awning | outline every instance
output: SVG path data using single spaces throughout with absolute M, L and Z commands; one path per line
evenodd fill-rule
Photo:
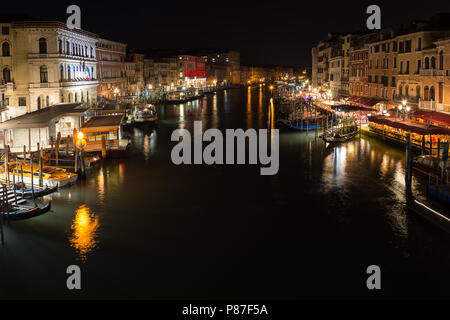
M 364 97 L 352 96 L 347 100 L 348 102 L 357 104 L 362 105 L 368 107 L 372 107 L 383 100 L 381 99 Z
M 331 107 L 336 110 L 345 112 L 354 111 L 362 111 L 371 112 L 376 111 L 376 109 L 364 106 L 353 105 L 347 104 L 341 104 L 339 105 L 332 105 Z
M 412 117 L 419 118 L 425 121 L 428 121 L 440 124 L 446 126 L 450 126 L 450 114 L 446 114 L 438 112 L 433 111 L 417 110 L 412 115 Z
M 375 123 L 388 126 L 410 132 L 422 135 L 450 135 L 450 129 L 443 127 L 428 125 L 408 120 L 401 120 L 390 118 L 383 116 L 372 116 L 368 118 L 369 122 Z
M 80 103 L 75 103 L 71 104 L 63 104 L 55 105 L 47 107 L 28 113 L 22 115 L 0 123 L 0 129 L 29 128 L 40 128 L 48 126 L 49 122 L 54 119 L 57 119 L 63 116 L 68 116 L 72 115 L 81 116 L 89 108 Z

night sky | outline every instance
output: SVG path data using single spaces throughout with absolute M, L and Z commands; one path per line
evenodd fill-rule
M 41 19 L 66 21 L 67 17 L 65 12 L 68 5 L 77 3 L 82 9 L 82 28 L 94 32 L 104 32 L 110 39 L 127 43 L 130 47 L 143 48 L 228 48 L 240 51 L 242 64 L 270 64 L 302 66 L 311 64 L 311 46 L 320 40 L 326 38 L 328 32 L 341 32 L 365 29 L 367 16 L 365 12 L 368 5 L 375 4 L 381 6 L 382 20 L 382 27 L 390 26 L 407 25 L 412 18 L 425 19 L 438 12 L 450 12 L 450 1 L 332 1 L 276 1 L 251 3 L 244 1 L 174 1 L 149 1 L 141 2 L 129 0 L 120 2 L 92 1 L 62 1 L 46 3 L 39 1 L 30 4 L 20 1 L 2 3 L 0 10 L 2 14 L 21 13 L 30 15 Z

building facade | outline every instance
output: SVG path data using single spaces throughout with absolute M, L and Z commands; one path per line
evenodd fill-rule
M 98 97 L 104 99 L 112 100 L 121 95 L 127 90 L 127 80 L 125 67 L 126 51 L 126 44 L 99 38 L 96 44 L 97 70 L 97 78 L 99 82 L 98 87 Z
M 97 102 L 97 75 L 96 48 L 97 36 L 86 31 L 67 29 L 65 24 L 58 22 L 14 22 L 1 25 L 2 34 L 0 39 L 2 50 L 2 54 L 0 58 L 0 67 L 4 89 L 2 95 L 2 100 L 5 107 L 2 113 L 2 120 L 10 119 L 19 115 L 56 104 L 76 102 L 81 102 L 90 105 Z

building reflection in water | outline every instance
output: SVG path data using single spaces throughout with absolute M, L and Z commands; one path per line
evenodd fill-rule
M 274 110 L 274 102 L 272 96 L 270 99 L 269 109 L 268 120 L 268 128 L 273 129 L 275 129 L 274 118 L 275 117 Z
M 105 177 L 103 169 L 103 167 L 101 167 L 98 173 L 97 178 L 97 195 L 98 203 L 102 205 L 104 204 L 105 192 Z
M 247 129 L 252 127 L 252 113 L 251 96 L 251 88 L 252 87 L 248 86 L 247 97 L 247 108 L 246 119 L 246 123 Z
M 69 239 L 71 247 L 73 247 L 78 255 L 81 261 L 86 261 L 88 253 L 92 252 L 98 245 L 97 236 L 97 231 L 99 224 L 98 217 L 93 213 L 90 210 L 87 206 L 83 204 L 77 209 L 75 217 L 71 226 L 71 231 L 72 233 Z
M 402 245 L 404 240 L 408 238 L 408 221 L 406 213 L 404 209 L 405 197 L 405 182 L 404 169 L 401 158 L 392 156 L 386 153 L 385 149 L 379 148 L 371 148 L 369 141 L 362 138 L 359 140 L 336 146 L 334 146 L 332 151 L 324 158 L 323 169 L 321 178 L 325 193 L 336 192 L 342 196 L 342 199 L 346 199 L 345 194 L 354 188 L 356 188 L 361 181 L 367 181 L 367 189 L 370 190 L 370 180 L 375 179 L 384 185 L 386 192 L 382 195 L 373 194 L 372 197 L 380 197 L 384 203 L 389 203 L 391 204 L 384 214 L 388 218 L 390 227 L 399 241 L 396 245 Z M 355 167 L 353 164 L 359 163 L 362 159 L 367 159 L 365 163 Z M 365 167 L 373 170 L 364 170 Z M 369 190 L 367 196 L 371 196 Z
M 260 85 L 259 89 L 258 98 L 258 128 L 263 128 L 263 102 L 262 98 L 263 96 L 262 90 L 262 86 Z
M 185 124 L 184 120 L 185 122 L 184 111 L 184 104 L 180 104 L 179 107 L 179 127 L 180 129 L 184 129 L 185 128 Z

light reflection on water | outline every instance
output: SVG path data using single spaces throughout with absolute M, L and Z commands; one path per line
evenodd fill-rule
M 405 209 L 406 195 L 404 159 L 399 152 L 392 152 L 378 145 L 373 147 L 370 139 L 362 137 L 354 141 L 334 146 L 330 145 L 327 156 L 323 158 L 323 170 L 321 176 L 321 187 L 325 193 L 336 191 L 343 201 L 352 201 L 355 196 L 354 191 L 374 199 L 379 198 L 385 208 L 384 215 L 389 222 L 390 228 L 400 241 L 399 245 L 408 239 L 408 217 Z M 419 181 L 413 177 L 412 187 L 413 193 L 417 193 L 420 187 Z M 381 194 L 372 186 L 370 181 L 381 184 L 384 190 Z M 368 190 L 358 190 L 365 184 Z
M 83 204 L 76 210 L 76 214 L 72 223 L 71 228 L 72 233 L 69 239 L 70 244 L 72 248 L 74 248 L 79 257 L 80 261 L 86 261 L 88 253 L 92 252 L 96 248 L 98 244 L 97 235 L 97 230 L 99 226 L 99 222 L 98 218 L 87 206 Z

